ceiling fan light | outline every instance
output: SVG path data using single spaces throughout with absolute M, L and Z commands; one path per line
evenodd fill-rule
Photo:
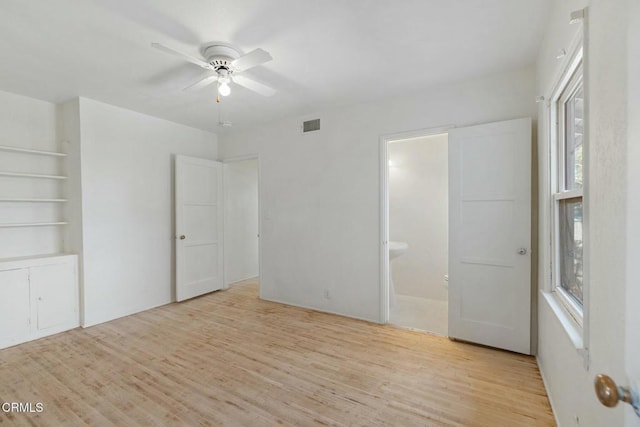
M 230 94 L 231 90 L 229 86 L 225 81 L 218 86 L 218 93 L 222 96 L 227 96 Z

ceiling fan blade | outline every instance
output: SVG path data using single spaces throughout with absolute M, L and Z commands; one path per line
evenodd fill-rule
M 207 75 L 194 83 L 184 88 L 183 91 L 194 90 L 202 88 L 215 82 L 218 80 L 218 75 L 214 73 L 214 74 Z
M 159 43 L 152 43 L 151 45 L 152 47 L 161 51 L 181 58 L 189 62 L 199 66 L 205 69 L 213 70 L 212 66 L 206 62 L 200 59 L 191 56 L 174 49 L 166 46 Z
M 258 48 L 234 60 L 231 64 L 233 68 L 239 71 L 243 71 L 266 62 L 273 60 L 270 54 L 262 49 Z
M 264 96 L 272 96 L 277 92 L 272 88 L 256 81 L 247 77 L 240 75 L 233 75 L 232 80 L 239 85 L 244 87 L 257 93 Z

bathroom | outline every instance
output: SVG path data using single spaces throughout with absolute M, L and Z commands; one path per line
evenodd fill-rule
M 448 332 L 448 177 L 448 134 L 441 134 L 393 140 L 387 142 L 388 172 L 389 252 L 390 256 L 389 273 L 389 320 L 392 325 L 447 336 Z

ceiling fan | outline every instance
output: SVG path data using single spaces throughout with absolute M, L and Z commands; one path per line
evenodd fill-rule
M 151 43 L 152 47 L 166 53 L 179 57 L 204 69 L 213 72 L 184 89 L 198 89 L 217 82 L 219 95 L 227 96 L 231 93 L 230 82 L 237 84 L 264 96 L 272 96 L 277 91 L 240 73 L 271 60 L 271 55 L 262 49 L 258 48 L 244 55 L 236 48 L 224 43 L 218 42 L 205 46 L 202 50 L 203 59 L 194 57 L 159 43 Z

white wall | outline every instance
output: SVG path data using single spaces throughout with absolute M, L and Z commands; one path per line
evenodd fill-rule
M 225 284 L 229 284 L 258 276 L 259 263 L 258 250 L 259 215 L 258 210 L 258 159 L 247 160 L 224 163 L 224 204 L 225 208 L 224 241 L 225 245 L 224 264 Z
M 589 284 L 589 335 L 590 369 L 585 369 L 573 343 L 545 298 L 539 308 L 539 362 L 556 416 L 561 426 L 576 425 L 575 418 L 579 418 L 581 426 L 623 425 L 624 408 L 607 409 L 598 403 L 593 393 L 593 379 L 596 373 L 606 373 L 621 382 L 625 382 L 625 306 L 627 209 L 627 67 L 627 24 L 629 13 L 626 0 L 593 0 L 589 2 L 573 0 L 565 2 L 555 2 L 546 38 L 541 49 L 538 64 L 538 93 L 549 99 L 552 84 L 562 67 L 562 61 L 555 60 L 556 52 L 568 46 L 578 27 L 568 25 L 570 12 L 590 3 L 587 62 L 587 89 L 589 144 L 587 152 L 588 166 L 585 199 L 588 209 L 584 216 L 588 219 L 586 247 L 590 253 L 585 265 L 585 275 Z M 540 188 L 540 289 L 549 289 L 549 182 L 546 178 L 549 165 L 548 125 L 545 106 L 541 106 L 540 115 L 539 150 L 541 183 Z
M 533 69 L 525 69 L 436 87 L 429 90 L 418 91 L 408 96 L 328 110 L 303 119 L 320 117 L 322 129 L 318 132 L 302 135 L 299 130 L 303 117 L 293 117 L 251 130 L 235 130 L 229 135 L 221 136 L 220 158 L 259 153 L 261 161 L 262 279 L 260 295 L 264 298 L 375 321 L 380 321 L 380 206 L 379 139 L 381 135 L 454 124 L 459 126 L 536 115 Z
M 87 99 L 81 98 L 79 102 L 82 200 L 84 301 L 84 327 L 168 303 L 173 300 L 175 271 L 174 254 L 174 199 L 173 186 L 175 153 L 215 160 L 217 156 L 217 136 L 213 134 Z
M 395 290 L 397 294 L 447 301 L 448 297 L 443 278 L 448 270 L 448 154 L 447 134 L 390 142 L 388 147 L 389 167 L 389 240 L 408 242 L 409 248 L 406 253 L 394 260 L 393 269 Z
M 65 151 L 57 132 L 56 106 L 50 103 L 0 91 L 0 145 L 48 151 Z M 63 252 L 65 227 L 52 226 L 48 227 L 0 228 L 0 258 L 8 258 Z M 0 177 L 0 198 L 65 198 L 65 183 L 60 181 L 24 178 Z M 64 219 L 64 205 L 51 203 L 14 203 L 0 202 L 0 223 L 50 222 Z M 0 151 L 0 171 L 11 172 L 63 175 L 65 171 L 65 159 Z

